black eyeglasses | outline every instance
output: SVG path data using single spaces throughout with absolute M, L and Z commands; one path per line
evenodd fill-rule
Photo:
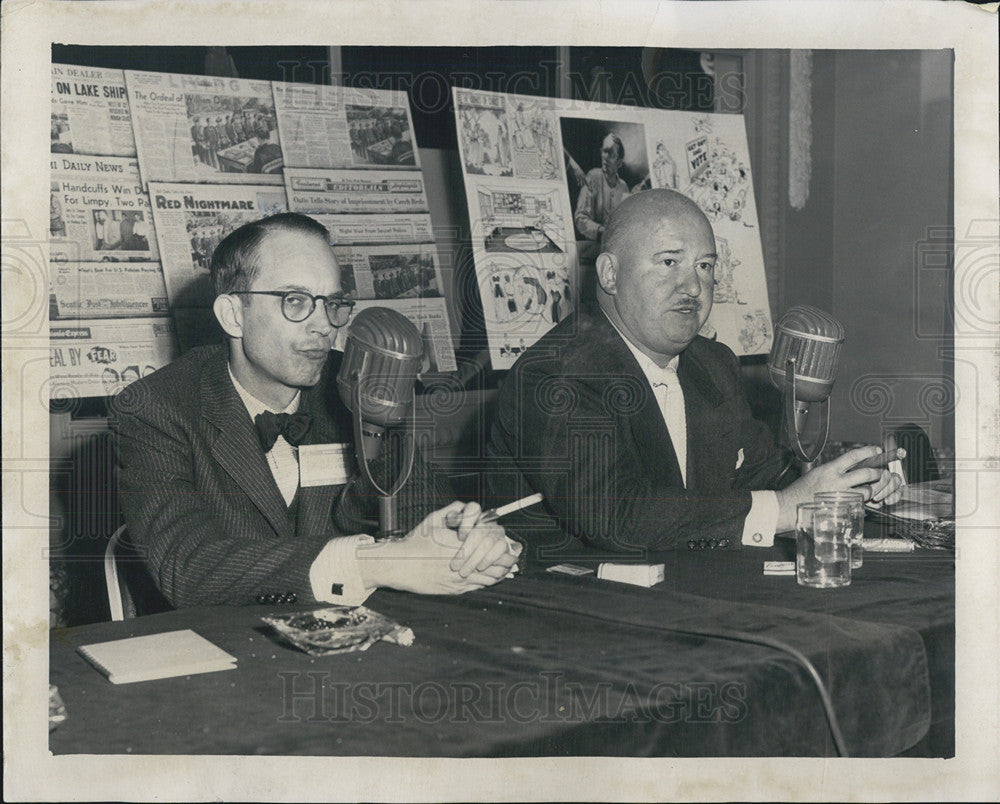
M 338 295 L 329 296 L 313 295 L 300 291 L 233 291 L 232 294 L 251 295 L 264 295 L 277 297 L 281 299 L 281 311 L 285 318 L 292 322 L 301 322 L 309 318 L 315 309 L 316 302 L 322 300 L 327 317 L 331 325 L 338 328 L 344 326 L 350 318 L 355 302 Z

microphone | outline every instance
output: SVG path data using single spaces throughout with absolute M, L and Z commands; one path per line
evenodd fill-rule
M 790 308 L 776 324 L 773 343 L 768 362 L 768 370 L 772 383 L 782 392 L 783 420 L 785 434 L 798 460 L 804 463 L 807 471 L 826 445 L 829 429 L 829 411 L 828 400 L 833 388 L 840 352 L 845 336 L 845 329 L 837 319 L 820 309 L 806 305 Z M 825 429 L 822 439 L 809 451 L 802 445 L 801 436 L 804 429 L 809 408 L 812 403 L 825 403 L 822 412 Z
M 400 313 L 386 307 L 369 307 L 359 312 L 352 322 L 347 336 L 343 359 L 336 381 L 339 396 L 352 414 L 356 455 L 363 475 L 379 494 L 379 539 L 396 539 L 405 535 L 398 523 L 397 494 L 409 478 L 413 466 L 414 450 L 412 427 L 404 436 L 404 453 L 399 475 L 389 489 L 385 489 L 373 478 L 368 462 L 378 456 L 388 428 L 403 423 L 414 407 L 416 378 L 422 364 L 423 346 L 420 333 L 412 322 Z

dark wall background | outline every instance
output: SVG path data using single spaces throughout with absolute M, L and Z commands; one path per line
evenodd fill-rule
M 942 51 L 818 51 L 814 52 L 812 174 L 809 199 L 803 211 L 788 210 L 783 306 L 806 303 L 828 310 L 846 325 L 847 337 L 831 402 L 831 439 L 876 442 L 884 432 L 908 421 L 922 425 L 935 446 L 954 447 L 952 329 L 952 273 L 950 247 L 953 213 L 952 52 Z

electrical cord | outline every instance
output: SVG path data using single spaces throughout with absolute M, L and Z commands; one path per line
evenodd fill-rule
M 704 637 L 754 644 L 772 648 L 787 654 L 803 667 L 813 682 L 818 692 L 837 755 L 843 758 L 850 757 L 834 710 L 829 692 L 815 667 L 809 659 L 797 649 L 779 640 L 768 637 L 751 635 L 744 632 L 712 631 L 684 629 L 661 625 L 647 625 L 639 623 L 629 623 L 630 626 L 655 631 L 666 631 L 687 636 Z M 590 617 L 615 625 L 620 625 L 620 621 L 613 618 L 590 612 L 580 612 Z M 565 607 L 550 605 L 530 600 L 531 605 L 552 611 L 565 610 Z

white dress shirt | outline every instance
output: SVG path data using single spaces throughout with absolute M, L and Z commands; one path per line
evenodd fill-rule
M 331 538 L 314 560 L 310 568 L 309 578 L 313 594 L 317 601 L 350 606 L 361 605 L 376 588 L 364 586 L 357 560 L 357 550 L 360 545 L 374 543 L 374 539 L 366 534 Z M 299 467 L 297 450 L 279 434 L 272 449 L 265 454 L 279 490 L 289 506 L 293 501 L 299 485 Z M 255 397 L 240 384 L 229 368 L 232 381 L 252 420 L 258 415 L 269 410 L 274 413 L 294 413 L 298 410 L 301 394 L 297 392 L 291 403 L 283 411 L 275 411 Z
M 617 332 L 636 359 L 652 389 L 671 438 L 680 468 L 683 481 L 686 487 L 687 440 L 684 395 L 677 376 L 678 354 L 664 367 L 660 367 L 644 353 L 608 318 L 609 322 Z M 751 491 L 751 508 L 745 519 L 741 540 L 743 545 L 765 547 L 772 546 L 779 513 L 776 493 L 768 490 Z

